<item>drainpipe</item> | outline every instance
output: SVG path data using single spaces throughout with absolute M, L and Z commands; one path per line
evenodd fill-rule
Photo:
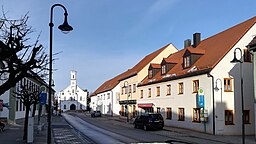
M 209 73 L 208 72 L 207 76 L 212 78 L 212 96 L 213 104 L 212 102 L 213 108 L 213 135 L 215 135 L 215 102 L 214 89 L 214 77 Z
M 110 101 L 112 101 L 111 104 L 112 108 L 111 109 L 111 117 L 113 117 L 113 91 L 111 90 L 112 95 L 111 93 L 112 100 Z

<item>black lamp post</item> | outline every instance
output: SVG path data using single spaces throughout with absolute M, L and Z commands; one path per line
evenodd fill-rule
M 231 61 L 229 62 L 234 63 L 240 63 L 240 70 L 241 86 L 241 98 L 242 114 L 242 143 L 245 144 L 245 131 L 244 116 L 244 106 L 243 91 L 243 78 L 242 69 L 242 65 L 243 61 L 237 59 L 236 56 L 236 50 L 239 50 L 241 55 L 241 60 L 242 58 L 242 50 L 240 48 L 236 48 L 234 51 L 234 59 Z
M 59 100 L 60 108 L 59 114 L 61 117 L 61 109 L 62 111 L 61 106 L 61 96 L 59 96 Z
M 127 99 L 126 103 L 127 117 L 127 122 L 129 122 L 129 116 L 128 103 L 129 91 L 129 87 L 128 89 L 129 85 L 128 81 L 125 81 L 124 84 L 123 88 L 125 88 L 125 90 L 127 93 Z M 125 85 L 127 82 L 127 86 Z
M 63 33 L 66 33 L 73 30 L 73 28 L 68 24 L 67 20 L 67 16 L 68 14 L 66 9 L 63 5 L 59 4 L 55 4 L 51 7 L 50 16 L 50 21 L 49 25 L 50 29 L 50 44 L 49 57 L 50 55 L 49 64 L 49 82 L 48 99 L 48 128 L 47 143 L 50 144 L 51 144 L 51 104 L 52 86 L 52 33 L 54 24 L 53 23 L 53 11 L 54 7 L 59 6 L 63 8 L 65 12 L 64 13 L 64 23 L 58 27 Z

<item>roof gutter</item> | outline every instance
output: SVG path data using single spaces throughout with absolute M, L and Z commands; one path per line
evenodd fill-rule
M 206 68 L 208 69 L 200 70 L 196 71 L 192 73 L 188 73 L 183 75 L 170 77 L 166 78 L 156 81 L 150 82 L 151 83 L 142 84 L 138 84 L 137 88 L 138 87 L 149 85 L 158 83 L 163 82 L 174 80 L 178 79 L 185 78 L 189 77 L 194 76 L 205 74 L 207 74 L 213 69 L 211 68 Z

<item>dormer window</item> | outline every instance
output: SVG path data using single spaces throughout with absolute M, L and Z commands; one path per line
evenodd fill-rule
M 148 77 L 151 78 L 153 77 L 153 70 L 152 69 L 148 71 Z
M 183 60 L 184 64 L 184 68 L 190 67 L 191 63 L 190 65 L 190 56 L 186 56 L 186 58 L 185 56 Z
M 166 65 L 162 65 L 161 68 L 161 74 L 165 74 L 166 72 Z

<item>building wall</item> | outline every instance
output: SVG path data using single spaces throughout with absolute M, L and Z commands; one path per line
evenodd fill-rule
M 66 88 L 64 90 L 60 91 L 57 97 L 58 97 L 58 100 L 59 106 L 62 111 L 66 111 L 72 109 L 71 106 L 75 106 L 73 108 L 76 110 L 86 110 L 87 108 L 87 102 L 88 92 L 82 89 L 78 86 L 77 85 L 77 72 L 73 70 L 70 73 L 70 85 Z
M 234 50 L 238 47 L 242 49 L 242 54 L 243 56 L 243 51 L 254 36 L 255 36 L 256 26 L 254 25 L 234 46 L 222 59 L 213 69 L 210 74 L 214 77 L 214 85 L 212 85 L 212 79 L 206 75 L 194 76 L 171 81 L 139 87 L 138 93 L 142 89 L 144 93 L 143 99 L 139 99 L 138 103 L 154 103 L 154 109 L 156 112 L 156 107 L 161 107 L 161 112 L 166 119 L 166 108 L 168 107 L 172 108 L 172 120 L 165 120 L 165 124 L 167 125 L 191 129 L 195 130 L 209 133 L 213 133 L 213 117 L 215 118 L 215 131 L 217 135 L 241 135 L 242 123 L 241 94 L 241 84 L 240 69 L 242 69 L 243 77 L 243 88 L 244 106 L 244 110 L 249 110 L 250 114 L 250 119 L 248 124 L 245 124 L 245 134 L 250 135 L 255 133 L 255 111 L 254 104 L 253 81 L 252 83 L 253 75 L 253 70 L 252 63 L 244 62 L 241 66 L 239 63 L 235 64 L 229 62 L 234 58 Z M 205 102 L 205 107 L 208 112 L 208 121 L 205 126 L 203 123 L 198 123 L 192 122 L 193 114 L 193 110 L 196 106 L 196 96 L 192 92 L 192 81 L 199 79 L 199 87 L 204 88 Z M 225 116 L 225 110 L 233 110 L 233 124 L 225 124 L 226 117 Z M 177 109 L 180 107 L 185 108 L 185 121 L 177 121 Z M 232 91 L 228 92 L 224 91 L 224 78 L 231 78 Z M 178 85 L 179 81 L 184 83 L 184 94 L 181 95 L 177 94 Z M 171 84 L 172 88 L 172 95 L 168 97 L 162 92 L 166 92 L 166 84 Z M 156 97 L 156 89 L 157 85 L 161 87 L 161 95 L 158 97 Z M 151 88 L 152 92 L 152 97 L 147 99 L 148 92 L 148 88 Z M 222 90 L 212 90 L 216 85 L 216 81 L 219 89 L 222 85 Z M 215 116 L 213 116 L 213 96 L 215 100 L 214 102 Z M 237 57 L 239 58 L 240 54 L 237 49 Z
M 241 65 L 238 63 L 234 64 L 229 62 L 234 59 L 234 52 L 236 48 L 241 48 L 243 56 L 243 49 L 247 49 L 246 47 L 255 35 L 256 25 L 254 25 L 234 46 L 227 54 L 217 65 L 210 74 L 214 75 L 215 79 L 220 79 L 222 82 L 222 87 L 224 78 L 233 78 L 233 92 L 215 91 L 216 111 L 216 134 L 220 134 L 241 135 L 242 124 L 241 89 L 241 82 L 240 71 L 242 68 L 243 78 L 243 88 L 244 106 L 244 110 L 250 110 L 250 124 L 245 124 L 245 134 L 254 134 L 256 130 L 252 127 L 255 127 L 255 113 L 254 106 L 252 102 L 254 101 L 253 86 L 254 85 L 252 81 L 253 77 L 253 67 L 252 63 L 245 62 Z M 224 110 L 234 110 L 234 125 L 226 125 L 222 122 L 226 119 L 224 119 Z M 240 50 L 236 50 L 237 57 L 239 60 L 241 55 L 239 51 Z M 220 81 L 219 83 L 218 82 L 220 88 Z
M 70 110 L 70 107 L 73 103 L 75 106 L 77 111 L 78 108 L 78 110 L 82 108 L 83 110 L 87 109 L 87 99 L 88 93 L 77 86 L 75 89 L 73 87 L 69 86 L 67 88 L 60 92 L 58 96 L 59 106 L 61 106 L 61 110 L 64 111 Z M 79 106 L 82 105 L 82 107 Z M 82 100 L 81 98 L 82 96 Z
M 212 112 L 211 105 L 211 90 L 210 92 L 211 86 L 211 79 L 206 75 L 195 76 L 166 82 L 139 87 L 138 89 L 139 91 L 143 90 L 143 98 L 138 98 L 138 104 L 149 103 L 153 103 L 154 112 L 156 112 L 157 108 L 158 107 L 165 120 L 165 125 L 191 129 L 204 132 L 206 130 L 209 134 L 211 131 L 211 121 L 212 121 L 210 116 Z M 205 127 L 203 123 L 192 122 L 193 112 L 193 108 L 197 108 L 197 102 L 196 93 L 193 93 L 193 80 L 199 80 L 199 87 L 204 89 L 205 101 L 205 109 L 208 110 L 208 121 Z M 178 108 L 184 108 L 185 112 L 185 121 L 178 121 Z M 183 82 L 184 90 L 183 94 L 178 94 L 178 84 Z M 167 113 L 166 115 L 167 108 L 172 108 L 172 119 L 167 119 Z M 171 95 L 167 95 L 167 85 L 171 85 Z M 160 87 L 160 96 L 156 96 L 156 87 Z M 148 97 L 148 89 L 151 88 L 151 98 Z M 143 108 L 139 108 L 139 112 L 143 112 Z
M 151 63 L 161 63 L 162 60 L 170 55 L 170 54 L 178 51 L 172 44 L 168 44 L 170 45 L 166 48 L 159 54 L 154 58 L 153 57 L 152 61 L 150 62 L 138 72 L 135 76 L 125 79 L 121 81 L 120 82 L 120 101 L 127 100 L 137 100 L 138 98 L 138 91 L 137 87 L 138 83 L 142 81 L 148 74 L 148 68 L 150 64 Z M 130 93 L 128 89 L 129 97 L 127 93 L 122 93 L 122 87 L 127 86 L 127 81 L 129 86 L 130 84 L 132 88 L 131 92 Z M 131 112 L 132 112 L 133 107 L 128 107 L 128 111 Z M 133 90 L 133 86 L 135 83 L 136 87 L 135 92 Z M 137 105 L 135 105 L 136 107 L 137 110 Z

